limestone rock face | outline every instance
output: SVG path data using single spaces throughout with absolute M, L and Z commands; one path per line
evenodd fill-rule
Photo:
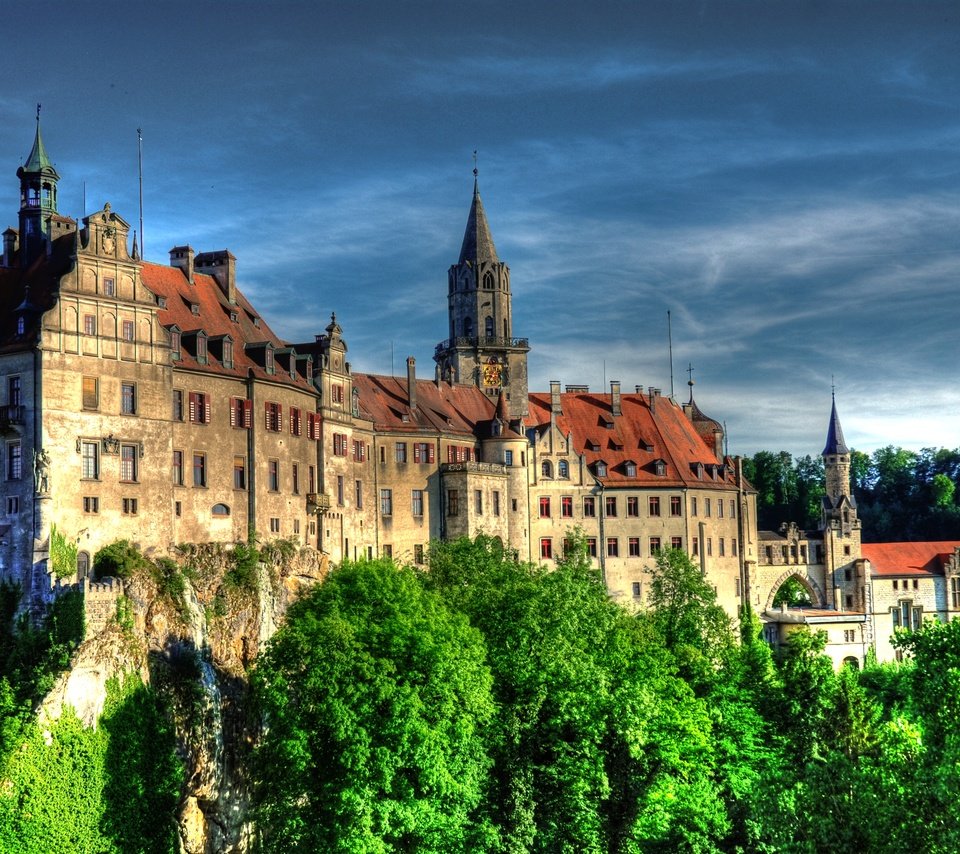
M 323 578 L 328 568 L 326 557 L 313 550 L 282 544 L 262 547 L 259 563 L 239 561 L 229 546 L 206 544 L 179 547 L 165 579 L 150 571 L 139 572 L 123 582 L 122 596 L 127 614 L 125 627 L 114 621 L 79 647 L 68 672 L 62 675 L 44 702 L 40 714 L 52 720 L 60 715 L 65 705 L 71 705 L 86 725 L 95 727 L 105 705 L 107 680 L 134 672 L 165 696 L 173 713 L 180 756 L 184 763 L 186 783 L 178 817 L 181 851 L 187 854 L 247 851 L 251 829 L 247 822 L 250 793 L 243 759 L 256 737 L 246 713 L 248 690 L 247 669 L 280 624 L 291 603 Z

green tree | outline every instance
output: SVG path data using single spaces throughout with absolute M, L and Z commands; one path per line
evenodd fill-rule
M 490 676 L 480 635 L 421 585 L 416 573 L 384 561 L 342 565 L 308 596 L 290 608 L 286 625 L 276 633 L 253 673 L 252 684 L 266 728 L 256 752 L 254 768 L 260 846 L 267 851 L 387 852 L 396 850 L 427 852 L 468 851 L 483 847 L 482 829 L 473 822 L 489 766 L 483 733 L 493 713 Z

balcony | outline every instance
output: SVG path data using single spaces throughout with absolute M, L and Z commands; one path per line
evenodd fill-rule
M 21 405 L 4 405 L 0 407 L 0 427 L 4 427 L 13 424 L 24 424 L 25 407 Z
M 435 355 L 439 355 L 446 350 L 464 347 L 470 347 L 478 349 L 488 348 L 493 349 L 513 349 L 525 351 L 529 350 L 529 339 L 525 338 L 491 337 L 458 337 L 449 339 L 438 344 L 435 349 Z
M 313 515 L 318 514 L 323 514 L 329 510 L 331 505 L 330 495 L 325 494 L 311 493 L 307 493 L 306 497 L 307 507 L 307 512 Z
M 440 467 L 443 473 L 460 472 L 465 472 L 471 474 L 481 474 L 500 475 L 505 476 L 507 473 L 507 468 L 504 464 L 471 461 L 469 462 L 443 463 Z

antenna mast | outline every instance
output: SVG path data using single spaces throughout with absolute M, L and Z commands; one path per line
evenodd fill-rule
M 145 258 L 145 243 L 143 227 L 143 181 L 142 158 L 142 129 L 137 127 L 138 145 L 138 167 L 139 189 L 139 214 L 140 236 L 140 253 L 142 258 Z
M 675 395 L 674 384 L 673 356 L 672 351 L 672 327 L 671 314 L 670 310 L 667 310 L 668 330 L 669 369 L 670 377 L 670 396 L 672 401 Z

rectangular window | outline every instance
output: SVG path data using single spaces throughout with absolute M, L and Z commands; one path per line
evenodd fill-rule
M 206 462 L 206 456 L 202 453 L 194 453 L 193 458 L 193 483 L 194 487 L 206 487 L 207 483 Z
M 300 463 L 292 463 L 291 469 L 292 481 L 292 491 L 295 496 L 300 494 Z
M 252 401 L 238 397 L 230 398 L 230 410 L 229 415 L 231 427 L 240 429 L 244 428 L 249 429 L 252 427 Z
M 481 490 L 474 490 L 474 494 L 475 512 L 476 515 L 483 515 L 483 496 Z
M 357 440 L 353 440 L 353 460 L 357 462 L 364 462 L 366 459 L 366 445 L 363 441 Z
M 500 516 L 500 492 L 495 490 L 493 493 L 493 516 Z
M 605 500 L 605 511 L 607 517 L 617 517 L 617 498 L 609 495 Z
M 135 415 L 137 410 L 136 388 L 135 384 L 125 382 L 121 384 L 121 413 L 125 415 Z
M 423 490 L 419 489 L 413 489 L 411 493 L 411 512 L 414 517 L 422 517 L 424 511 Z
M 335 383 L 331 385 L 331 397 L 334 404 L 343 404 L 343 386 Z
M 362 509 L 363 505 L 363 488 L 361 480 L 355 480 L 355 504 L 357 509 Z
M 435 459 L 435 447 L 429 443 L 414 443 L 414 463 L 434 463 Z
M 91 336 L 96 335 L 96 316 L 91 314 L 85 314 L 83 320 L 84 334 Z
M 333 435 L 333 453 L 337 456 L 347 456 L 347 434 L 335 433 Z
M 279 517 L 270 517 L 270 529 L 271 533 L 279 534 L 281 530 L 280 519 Z
M 7 443 L 7 480 L 19 480 L 22 476 L 22 449 L 20 441 Z
M 126 444 L 121 444 L 120 449 L 120 480 L 124 482 L 136 482 L 138 473 L 137 456 L 138 448 L 136 445 Z
M 308 493 L 316 493 L 316 471 L 315 466 L 311 465 L 308 468 Z
M 171 330 L 170 335 L 170 345 L 173 359 L 178 360 L 180 359 L 181 344 L 181 334 L 179 331 Z
M 211 411 L 210 402 L 210 398 L 207 393 L 193 392 L 188 393 L 188 415 L 190 423 L 210 423 L 210 415 Z
M 344 506 L 345 502 L 344 477 L 341 475 L 337 475 L 337 502 L 338 506 Z
M 682 549 L 682 537 L 675 536 L 671 538 L 671 549 Z
M 182 516 L 182 504 L 179 500 L 174 503 L 174 514 L 177 518 Z
M 723 499 L 717 499 L 717 514 L 718 518 L 724 518 L 724 503 Z
M 270 459 L 268 462 L 268 489 L 272 492 L 279 492 L 279 461 L 275 459 Z
M 583 513 L 584 517 L 596 517 L 596 500 L 594 496 L 585 496 L 583 500 Z
M 619 545 L 618 538 L 614 537 L 609 537 L 607 540 L 607 557 L 619 557 Z
M 84 410 L 97 410 L 99 407 L 99 380 L 97 377 L 85 376 L 82 379 L 82 405 Z
M 307 437 L 312 440 L 317 441 L 321 439 L 321 420 L 319 414 L 307 412 Z
M 539 496 L 539 514 L 541 518 L 549 518 L 551 515 L 551 508 L 550 504 L 551 500 L 549 496 Z
M 738 542 L 736 538 L 731 538 L 731 552 L 732 556 L 738 556 Z
M 651 537 L 649 543 L 651 556 L 655 556 L 660 552 L 661 546 L 661 541 L 659 537 Z
M 587 554 L 592 558 L 596 558 L 598 553 L 597 548 L 597 539 L 594 537 L 587 537 L 586 540 Z
M 699 537 L 692 537 L 692 556 L 699 556 Z
M 137 515 L 138 511 L 138 499 L 134 498 L 122 498 L 122 511 L 123 515 Z
M 233 368 L 233 342 L 229 340 L 223 340 L 222 345 L 222 362 L 225 368 Z
M 392 489 L 380 489 L 380 511 L 382 516 L 392 516 Z
M 649 515 L 652 517 L 660 517 L 660 498 L 657 496 L 651 496 L 648 500 Z
M 680 496 L 670 496 L 670 515 L 673 517 L 680 517 L 682 514 L 682 502 Z
M 123 341 L 128 342 L 134 342 L 134 324 L 132 320 L 122 320 L 121 327 L 121 336 Z
M 20 376 L 15 375 L 8 378 L 8 404 L 12 407 L 19 407 L 22 403 L 22 388 Z
M 628 557 L 641 557 L 640 542 L 640 537 L 630 537 L 628 540 Z
M 698 516 L 698 500 L 695 496 L 691 498 L 691 515 L 694 517 Z
M 182 486 L 184 482 L 184 451 L 175 449 L 172 453 L 172 481 L 174 485 Z
M 420 565 L 424 563 L 424 548 L 422 544 L 414 544 L 414 563 Z
M 627 517 L 639 517 L 639 498 L 636 496 L 631 496 L 627 498 Z
M 384 544 L 382 547 L 382 557 L 388 560 L 391 560 L 393 556 L 393 549 L 392 544 Z
M 289 419 L 291 434 L 295 436 L 302 436 L 302 412 L 300 408 L 295 407 L 291 407 Z
M 718 553 L 720 557 L 725 557 L 725 539 L 721 537 L 718 541 Z M 718 507 L 722 506 L 722 503 L 718 502 Z
M 707 538 L 706 545 L 706 553 L 708 557 L 712 557 L 713 550 L 712 547 L 712 538 Z
M 541 559 L 546 560 L 552 559 L 553 557 L 552 539 L 548 538 L 541 538 L 540 543 L 540 555 Z
M 99 442 L 84 441 L 81 445 L 82 465 L 82 478 L 85 479 L 95 480 L 99 478 Z
M 103 282 L 103 292 L 105 296 L 113 297 L 115 294 L 115 279 L 112 277 L 104 277 Z
M 406 442 L 397 442 L 395 446 L 395 461 L 398 463 L 407 463 L 407 446 Z
M 636 581 L 632 582 L 632 594 L 634 598 L 641 598 L 641 583 Z
M 711 517 L 711 500 L 708 496 L 704 500 L 704 514 L 707 518 Z
M 561 496 L 561 516 L 564 518 L 573 518 L 573 496 Z
M 952 609 L 960 609 L 960 577 L 951 577 L 951 589 Z
M 265 430 L 272 432 L 280 432 L 282 428 L 282 407 L 279 403 L 266 401 L 265 404 Z
M 182 422 L 184 419 L 184 406 L 183 391 L 180 389 L 173 389 L 172 394 L 172 405 L 171 416 L 173 421 L 178 422 Z
M 729 504 L 729 515 L 731 519 L 736 519 L 736 503 L 735 499 L 730 499 Z
M 99 498 L 95 496 L 83 496 L 83 512 L 86 514 L 99 514 Z
M 459 512 L 459 493 L 457 489 L 447 489 L 447 516 L 457 516 Z
M 233 469 L 233 485 L 234 489 L 242 490 L 246 490 L 246 456 L 238 455 L 234 456 Z
M 504 466 L 513 466 L 513 451 L 508 449 L 504 451 Z
M 6 509 L 7 515 L 15 515 L 19 513 L 19 496 L 8 496 L 6 502 Z

